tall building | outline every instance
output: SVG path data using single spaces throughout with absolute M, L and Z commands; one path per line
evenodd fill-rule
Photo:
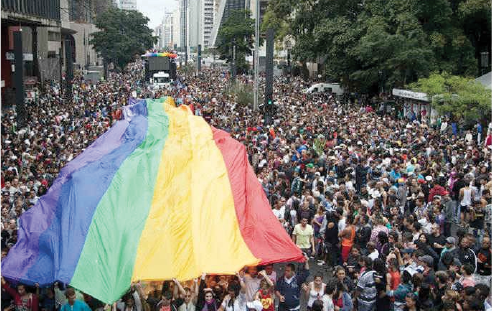
M 187 47 L 189 46 L 188 41 L 188 0 L 180 0 L 179 5 L 179 21 L 180 25 L 179 27 L 180 31 L 179 35 L 180 35 L 179 45 L 180 51 L 184 52 Z
M 202 0 L 202 4 L 203 12 L 202 16 L 203 20 L 202 22 L 203 32 L 203 40 L 202 45 L 205 49 L 206 48 L 211 46 L 211 34 L 213 29 L 214 17 L 214 0 Z
M 180 19 L 180 12 L 179 8 L 176 8 L 172 13 L 172 48 L 173 50 L 177 50 L 181 45 L 181 31 L 180 24 L 181 26 Z
M 190 51 L 193 53 L 197 53 L 197 46 L 201 45 L 203 50 L 204 49 L 211 46 L 211 36 L 213 28 L 214 16 L 214 0 L 197 0 L 188 2 L 188 21 L 187 25 L 188 43 L 190 47 Z
M 153 34 L 156 38 L 157 36 L 157 41 L 154 47 L 155 48 L 159 50 L 163 48 L 164 45 L 163 40 L 163 34 L 162 29 L 163 31 L 163 26 L 161 22 L 155 29 L 154 28 Z
M 162 24 L 163 48 L 168 49 L 172 47 L 173 21 L 173 13 L 169 12 L 165 12 Z
M 231 12 L 235 10 L 250 9 L 250 4 L 249 6 L 250 1 L 244 0 L 216 0 L 218 3 L 218 5 L 215 5 L 216 11 L 216 15 L 214 21 L 212 32 L 211 31 L 209 46 L 216 46 L 219 29 L 228 18 Z
M 188 8 L 187 29 L 188 27 L 187 37 L 188 47 L 189 53 L 196 53 L 196 48 L 199 43 L 200 22 L 200 6 L 201 0 L 193 0 L 188 2 Z
M 137 10 L 137 0 L 119 0 L 119 8 L 123 10 Z
M 172 12 L 165 12 L 162 21 L 154 30 L 154 34 L 158 39 L 155 48 L 163 50 L 175 50 L 175 45 L 177 48 L 180 44 L 180 12 L 178 8 Z

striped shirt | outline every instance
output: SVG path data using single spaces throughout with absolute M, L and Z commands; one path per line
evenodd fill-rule
M 363 304 L 364 305 L 369 306 L 375 303 L 376 299 L 377 293 L 376 285 L 374 277 L 375 271 L 371 270 L 372 271 L 367 271 L 362 274 L 359 279 L 357 284 L 357 288 L 360 292 L 358 299 L 359 304 Z

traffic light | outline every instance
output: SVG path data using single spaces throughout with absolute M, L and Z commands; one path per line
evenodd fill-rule
M 270 94 L 265 94 L 265 110 L 267 111 L 271 111 L 273 107 L 273 102 L 272 95 Z

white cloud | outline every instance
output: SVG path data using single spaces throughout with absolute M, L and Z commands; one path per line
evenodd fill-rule
M 156 27 L 161 23 L 164 16 L 164 11 L 172 11 L 177 8 L 179 4 L 178 0 L 137 0 L 137 9 L 150 19 L 149 26 L 152 29 Z

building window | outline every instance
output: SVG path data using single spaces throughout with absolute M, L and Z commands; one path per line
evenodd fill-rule
M 61 40 L 61 36 L 59 32 L 49 31 L 48 32 L 48 41 L 59 41 Z

